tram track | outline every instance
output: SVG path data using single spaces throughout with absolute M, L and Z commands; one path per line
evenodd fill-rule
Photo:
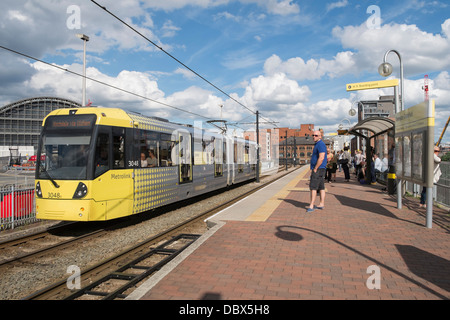
M 55 244 L 48 244 L 48 246 L 25 253 L 20 254 L 15 256 L 11 258 L 7 258 L 0 261 L 0 267 L 4 266 L 18 262 L 22 262 L 26 259 L 34 258 L 44 254 L 50 254 L 67 246 L 72 245 L 81 240 L 87 240 L 94 237 L 99 236 L 105 232 L 105 230 L 101 229 L 95 231 L 65 240 L 51 240 L 46 242 L 55 241 L 59 242 Z M 50 237 L 47 231 L 32 235 L 26 237 L 5 243 L 2 244 L 0 250 L 7 250 L 13 248 L 17 248 L 21 245 L 28 245 L 28 246 L 36 241 L 41 241 L 47 237 Z
M 85 299 L 123 299 L 137 287 L 139 283 L 146 280 L 150 277 L 164 265 L 174 258 L 174 257 L 183 250 L 176 250 L 176 252 L 170 252 L 170 257 L 157 260 L 152 264 L 144 267 L 132 262 L 146 260 L 145 256 L 151 256 L 160 255 L 167 243 L 171 243 L 179 237 L 193 239 L 191 243 L 201 235 L 193 234 L 189 230 L 196 230 L 195 225 L 201 225 L 201 228 L 207 229 L 203 221 L 229 206 L 252 194 L 283 177 L 293 171 L 289 171 L 242 194 L 203 212 L 164 231 L 143 241 L 136 245 L 123 251 L 118 254 L 80 272 L 79 279 L 80 289 L 70 290 L 69 287 L 74 288 L 72 284 L 68 282 L 68 277 L 60 280 L 24 298 L 26 300 L 44 300 Z M 124 269 L 128 270 L 133 269 L 132 274 Z M 114 281 L 122 283 L 119 285 L 113 283 Z M 142 272 L 134 272 L 139 268 Z M 133 266 L 128 268 L 130 261 Z M 183 245 L 182 248 L 186 248 L 189 245 Z M 169 255 L 167 250 L 164 254 Z
M 126 225 L 126 222 L 120 220 L 119 222 L 112 220 L 102 224 L 97 222 L 87 227 L 86 224 L 78 222 L 62 222 L 61 224 L 53 226 L 44 231 L 40 231 L 17 238 L 0 242 L 0 255 L 2 258 L 0 261 L 0 267 L 11 265 L 11 264 L 23 262 L 29 259 L 37 258 L 43 255 L 48 255 L 76 244 L 81 241 L 87 241 L 94 238 L 99 237 L 107 233 L 109 229 L 115 227 L 117 228 Z M 76 234 L 81 233 L 80 236 Z

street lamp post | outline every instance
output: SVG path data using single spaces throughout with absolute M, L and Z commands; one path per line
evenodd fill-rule
M 396 113 L 404 110 L 404 99 L 405 101 L 404 92 L 404 82 L 403 65 L 400 53 L 398 51 L 394 50 L 388 50 L 385 54 L 383 62 L 378 68 L 378 70 L 379 74 L 385 77 L 386 77 L 392 74 L 393 68 L 391 64 L 386 61 L 388 56 L 391 52 L 395 53 L 398 57 L 400 62 L 400 72 L 401 98 L 401 102 L 399 105 L 397 100 L 396 103 L 396 107 L 397 109 L 400 104 L 400 110 L 396 109 Z M 397 95 L 396 99 L 399 96 Z
M 81 34 L 77 34 L 77 37 L 84 41 L 83 61 L 83 70 L 82 89 L 82 106 L 85 106 L 86 104 L 86 44 L 88 40 L 89 42 L 89 38 L 87 35 Z
M 399 98 L 398 90 L 397 85 L 394 89 L 396 112 L 397 113 L 404 110 L 404 102 L 405 98 L 404 93 L 404 82 L 403 65 L 400 53 L 395 50 L 388 50 L 384 56 L 383 63 L 378 67 L 378 71 L 380 75 L 386 77 L 392 74 L 393 68 L 391 64 L 386 61 L 388 56 L 391 52 L 395 53 L 398 57 L 400 62 L 400 74 L 401 96 L 401 100 Z M 397 181 L 397 208 L 400 209 L 402 208 L 402 182 L 399 178 Z M 401 102 L 399 104 L 399 99 Z

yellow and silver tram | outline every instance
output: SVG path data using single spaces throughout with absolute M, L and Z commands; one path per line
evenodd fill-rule
M 119 109 L 95 108 L 62 109 L 51 112 L 44 120 L 38 151 L 35 186 L 37 219 L 80 221 L 91 221 L 108 220 L 139 213 L 241 182 L 256 178 L 256 144 L 250 141 L 209 132 L 188 126 L 176 124 L 163 119 L 147 117 Z

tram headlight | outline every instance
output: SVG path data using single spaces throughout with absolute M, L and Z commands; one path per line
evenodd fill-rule
M 36 195 L 38 198 L 42 198 L 42 193 L 40 185 L 40 182 L 37 182 L 35 190 L 36 194 Z
M 86 196 L 88 189 L 87 191 L 87 187 L 84 183 L 80 182 L 78 185 L 76 190 L 73 196 L 73 199 L 80 199 Z

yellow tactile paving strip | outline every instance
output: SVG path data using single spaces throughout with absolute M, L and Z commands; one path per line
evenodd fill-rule
M 288 194 L 292 191 L 300 191 L 309 192 L 309 188 L 300 188 L 296 187 L 299 181 L 304 180 L 309 180 L 309 178 L 305 178 L 306 175 L 309 174 L 309 170 L 302 170 L 302 172 L 287 184 L 277 193 L 272 197 L 265 202 L 260 208 L 253 212 L 250 216 L 245 219 L 245 221 L 259 221 L 261 222 L 266 221 L 279 205 L 287 198 Z

